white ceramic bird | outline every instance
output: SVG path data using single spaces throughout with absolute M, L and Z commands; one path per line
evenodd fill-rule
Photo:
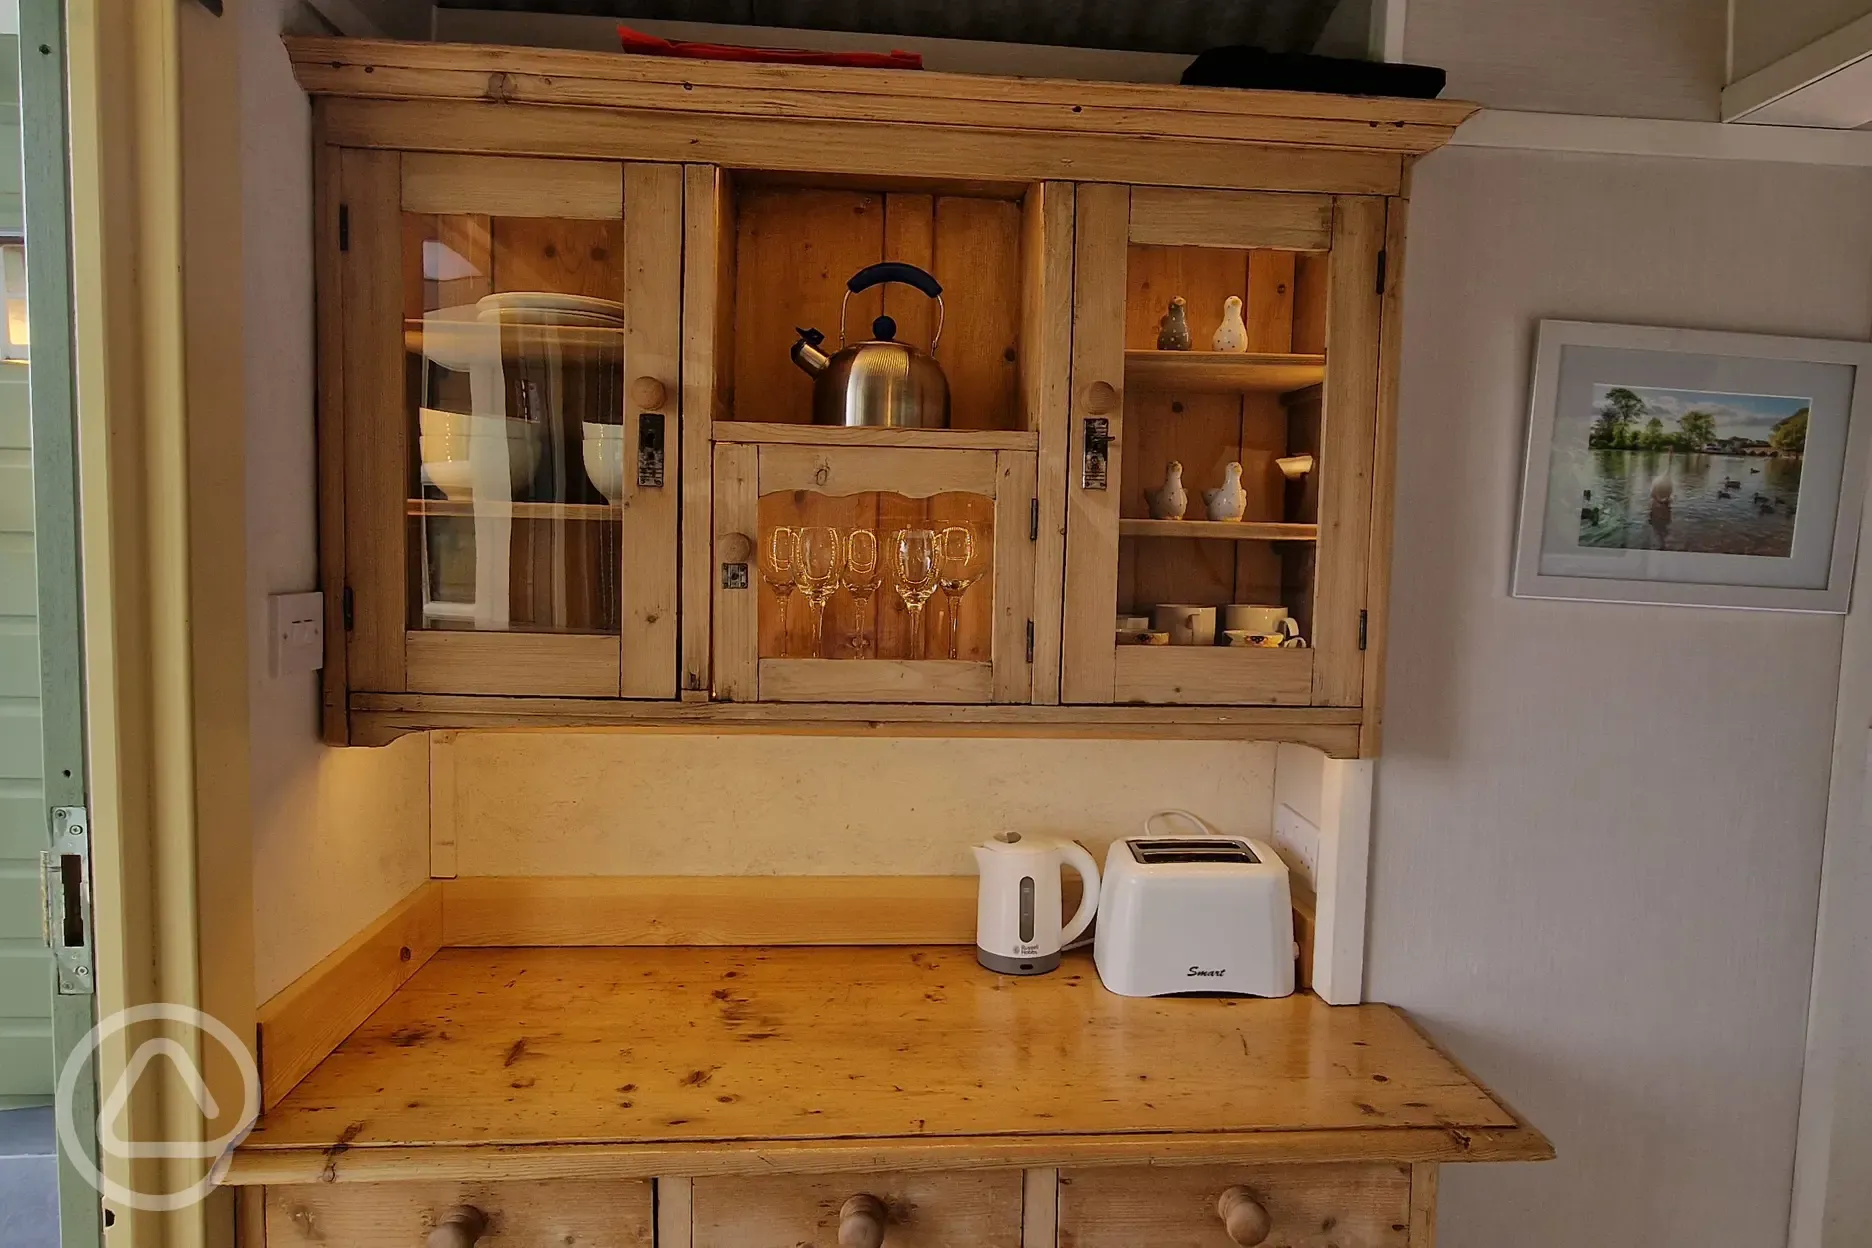
M 1203 492 L 1208 518 L 1212 521 L 1240 521 L 1245 511 L 1246 493 L 1241 483 L 1242 464 L 1232 461 L 1226 466 L 1224 481 L 1220 486 Z
M 1184 516 L 1188 502 L 1187 493 L 1182 480 L 1183 467 L 1180 462 L 1172 460 L 1167 464 L 1163 484 L 1157 489 L 1145 491 L 1146 501 L 1152 518 L 1162 520 L 1180 519 Z
M 1212 348 L 1218 352 L 1241 353 L 1247 351 L 1247 331 L 1243 317 L 1243 302 L 1240 297 L 1232 295 L 1225 300 L 1223 318 L 1212 340 Z

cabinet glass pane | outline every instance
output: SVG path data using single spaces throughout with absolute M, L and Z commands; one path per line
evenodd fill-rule
M 1285 251 L 1132 245 L 1128 253 L 1126 310 L 1126 404 L 1120 460 L 1119 642 L 1180 645 L 1226 643 L 1233 628 L 1237 644 L 1297 645 L 1310 637 L 1319 499 L 1320 382 L 1324 375 L 1326 255 Z M 1230 616 L 1229 606 L 1264 608 Z
M 769 493 L 759 498 L 759 657 L 790 658 L 990 661 L 994 594 L 994 499 L 984 495 L 951 491 L 920 499 L 880 490 L 836 497 L 804 490 Z
M 410 576 L 409 628 L 569 633 L 618 633 L 624 472 L 635 465 L 624 446 L 623 222 L 413 214 L 404 214 L 404 298 L 407 412 L 414 454 L 409 468 Z

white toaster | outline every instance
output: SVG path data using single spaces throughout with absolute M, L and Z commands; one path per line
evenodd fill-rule
M 1195 992 L 1280 997 L 1294 992 L 1296 954 L 1288 870 L 1275 851 L 1257 839 L 1211 835 L 1170 838 L 1147 836 L 1116 841 L 1110 846 L 1105 863 L 1094 944 L 1095 964 L 1105 988 L 1121 996 L 1158 996 Z

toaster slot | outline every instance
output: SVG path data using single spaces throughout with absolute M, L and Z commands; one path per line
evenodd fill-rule
M 1145 865 L 1204 863 L 1259 865 L 1261 861 L 1245 841 L 1230 838 L 1174 839 L 1131 839 L 1126 843 L 1138 862 Z

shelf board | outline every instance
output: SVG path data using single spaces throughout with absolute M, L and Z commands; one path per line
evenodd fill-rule
M 1251 354 L 1205 351 L 1170 351 L 1145 349 L 1125 351 L 1125 380 L 1127 387 L 1157 391 L 1173 390 L 1215 392 L 1290 391 L 1321 383 L 1325 374 L 1325 356 L 1300 354 Z
M 1121 519 L 1119 523 L 1120 536 L 1160 538 L 1189 538 L 1234 541 L 1318 541 L 1318 528 L 1316 524 L 1230 521 L 1186 520 Z
M 618 521 L 622 515 L 622 508 L 615 504 L 587 504 L 494 500 L 454 500 L 419 498 L 407 500 L 407 514 L 412 516 L 439 517 L 510 516 L 517 519 L 539 519 L 561 521 Z
M 858 446 L 930 449 L 1038 450 L 1038 434 L 1030 431 L 975 430 L 826 426 L 812 424 L 717 420 L 711 425 L 711 439 L 718 443 L 753 443 L 836 447 Z

